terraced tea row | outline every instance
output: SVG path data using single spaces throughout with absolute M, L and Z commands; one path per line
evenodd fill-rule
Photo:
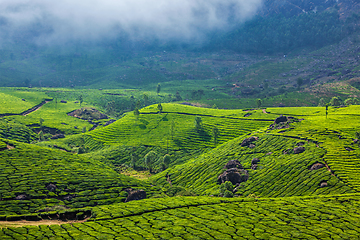
M 136 202 L 124 204 L 116 204 L 111 207 L 101 207 L 94 210 L 96 217 L 82 223 L 45 226 L 28 226 L 17 228 L 11 227 L 1 229 L 0 234 L 1 239 L 39 239 L 44 238 L 71 239 L 335 239 L 356 239 L 360 233 L 357 219 L 360 217 L 357 210 L 360 206 L 360 200 L 359 195 L 346 195 L 344 196 L 324 196 L 308 198 L 299 197 L 268 199 L 224 199 L 204 197 L 190 198 L 172 198 L 169 202 L 162 199 L 155 199 L 143 200 L 141 205 Z
M 126 187 L 147 189 L 150 196 L 152 190 L 148 184 L 126 176 L 117 173 L 105 165 L 95 160 L 91 160 L 83 157 L 60 151 L 6 140 L 2 141 L 14 147 L 14 149 L 0 151 L 0 215 L 7 215 L 31 213 L 41 210 L 46 212 L 57 206 L 62 205 L 68 208 L 79 208 L 124 201 L 128 194 L 124 190 Z
M 350 193 L 355 191 L 351 185 L 347 185 L 340 179 L 334 176 L 328 171 L 324 165 L 319 169 L 310 170 L 314 164 L 323 162 L 322 158 L 326 152 L 312 143 L 301 140 L 266 134 L 258 134 L 259 139 L 253 143 L 253 148 L 245 147 L 240 147 L 244 138 L 238 138 L 228 142 L 211 151 L 204 154 L 194 160 L 167 170 L 153 177 L 160 184 L 166 186 L 169 177 L 173 185 L 178 185 L 189 189 L 200 195 L 219 195 L 218 177 L 224 170 L 225 164 L 230 160 L 237 159 L 249 173 L 249 178 L 246 182 L 242 182 L 237 189 L 236 194 L 243 196 L 251 195 L 265 197 L 277 197 L 307 195 L 329 194 Z M 302 153 L 295 154 L 292 150 L 300 145 L 306 150 Z M 258 159 L 257 167 L 253 168 L 252 162 L 253 159 Z
M 165 108 L 169 108 L 166 113 L 158 114 L 154 112 L 149 112 L 153 106 L 143 109 L 139 117 L 130 113 L 115 123 L 103 129 L 89 133 L 96 141 L 104 142 L 105 144 L 116 145 L 128 145 L 132 146 L 145 145 L 165 147 L 191 149 L 214 147 L 218 144 L 221 144 L 241 135 L 266 127 L 273 121 L 267 116 L 263 119 L 247 117 L 243 117 L 244 112 L 239 110 L 226 112 L 225 110 L 219 111 L 219 113 L 212 116 L 207 114 L 214 112 L 213 109 L 202 109 L 194 107 L 179 107 L 175 104 L 164 104 Z M 195 118 L 201 116 L 199 123 L 195 125 Z M 171 112 L 171 109 L 182 110 L 185 112 Z M 197 110 L 198 115 L 192 113 Z M 215 127 L 217 130 L 216 137 L 215 134 Z
M 358 192 L 360 189 L 360 179 L 359 175 L 360 155 L 359 142 L 355 139 L 356 135 L 355 132 L 360 128 L 360 122 L 358 121 L 360 106 L 348 106 L 350 107 L 338 108 L 331 108 L 327 119 L 322 113 L 315 113 L 313 108 L 304 108 L 303 114 L 313 113 L 306 117 L 304 121 L 296 124 L 295 128 L 289 129 L 284 133 L 279 133 L 279 135 L 285 135 L 297 138 L 300 137 L 310 139 L 317 142 L 317 145 L 325 151 L 322 162 L 327 164 L 335 176 L 352 188 Z M 285 111 L 291 114 L 299 113 L 301 109 L 286 108 Z

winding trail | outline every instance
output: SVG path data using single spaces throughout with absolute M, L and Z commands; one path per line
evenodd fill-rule
M 60 225 L 64 224 L 81 223 L 85 222 L 90 218 L 87 218 L 83 220 L 70 220 L 66 221 L 60 220 L 48 220 L 30 221 L 23 220 L 17 221 L 0 221 L 0 230 L 1 228 L 14 227 L 19 227 L 30 226 L 51 225 Z
M 53 99 L 46 99 L 44 100 L 39 104 L 23 112 L 18 114 L 14 113 L 8 113 L 0 114 L 0 119 L 1 117 L 10 116 L 14 116 L 19 115 L 26 116 L 31 113 L 38 110 L 45 104 L 49 102 L 53 101 Z

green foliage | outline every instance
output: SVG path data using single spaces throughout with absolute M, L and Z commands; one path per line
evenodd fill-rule
M 137 165 L 138 157 L 135 153 L 131 153 L 130 157 L 131 155 L 131 167 L 134 169 L 136 169 Z
M 179 91 L 176 91 L 175 97 L 174 101 L 181 101 L 182 99 L 181 95 L 180 95 Z
M 159 82 L 156 88 L 157 95 L 158 94 L 159 94 L 161 90 L 161 85 Z
M 158 111 L 160 114 L 163 110 L 163 108 L 160 102 L 157 106 Z
M 356 98 L 347 98 L 344 102 L 345 105 L 358 105 L 359 104 L 359 100 Z
M 325 100 L 323 99 L 325 98 L 321 98 L 319 101 L 318 107 L 319 106 L 320 107 L 324 107 L 326 104 Z
M 241 135 L 266 126 L 276 118 L 276 115 L 269 114 L 265 114 L 261 111 L 254 111 L 251 117 L 244 117 L 244 112 L 241 110 L 227 110 L 204 108 L 175 104 L 166 103 L 168 104 L 162 104 L 166 110 L 165 114 L 158 114 L 157 105 L 152 105 L 140 110 L 139 120 L 137 120 L 133 114 L 128 114 L 119 120 L 105 128 L 95 130 L 87 133 L 94 141 L 101 142 L 107 145 L 116 145 L 137 146 L 144 145 L 175 149 L 186 149 L 213 148 L 214 146 L 211 135 L 212 130 L 215 125 L 221 133 L 218 139 L 218 145 Z M 202 131 L 199 133 L 191 123 L 194 122 L 194 119 L 197 114 L 201 115 L 202 123 Z M 175 126 L 171 139 L 169 136 L 169 129 L 171 135 L 171 130 L 173 122 Z
M 133 112 L 135 116 L 136 119 L 138 119 L 140 114 L 139 109 L 136 107 Z
M 171 161 L 171 156 L 169 154 L 165 154 L 167 155 L 164 155 L 163 160 L 163 162 L 166 168 L 168 168 Z
M 306 47 L 320 47 L 337 42 L 343 38 L 343 24 L 340 20 L 337 11 L 325 11 L 321 13 L 314 13 L 310 12 L 289 17 L 278 15 L 264 17 L 259 16 L 246 23 L 229 34 L 220 37 L 211 43 L 211 48 L 215 49 L 224 48 L 233 50 L 244 53 L 273 53 L 280 52 L 285 53 L 297 48 Z M 353 22 L 346 23 L 345 25 L 350 25 L 356 22 L 354 19 Z
M 216 146 L 218 142 L 218 140 L 220 133 L 219 129 L 215 126 L 214 126 L 212 130 L 214 143 L 215 145 Z
M 143 95 L 144 102 L 144 106 L 147 106 L 148 104 L 149 98 L 147 94 L 145 92 Z
M 227 182 L 222 183 L 219 188 L 220 190 L 220 196 L 227 197 L 233 197 L 233 193 L 234 187 L 230 181 L 225 181 Z
M 195 119 L 194 124 L 195 122 L 195 128 L 196 130 L 200 130 L 202 127 L 202 118 L 200 116 L 196 116 Z
M 299 90 L 303 83 L 303 79 L 300 77 L 298 78 L 297 78 L 296 82 L 297 80 L 297 86 L 298 90 Z
M 330 102 L 330 105 L 333 106 L 340 106 L 342 102 L 340 97 L 333 97 Z
M 154 163 L 157 157 L 158 157 L 156 152 L 155 151 L 151 151 L 147 153 L 144 158 L 145 163 L 150 173 L 152 172 L 153 166 Z
M 313 238 L 324 239 L 328 238 L 351 239 L 356 239 L 360 232 L 357 225 L 359 202 L 359 195 L 354 194 L 345 196 L 336 195 L 332 196 L 298 197 L 270 199 L 235 198 L 197 197 L 179 197 L 142 200 L 97 207 L 94 210 L 94 217 L 84 222 L 58 225 L 42 226 L 24 226 L 19 228 L 9 227 L 0 229 L 0 238 L 5 239 L 21 239 L 27 237 L 50 238 L 72 238 L 76 239 L 80 237 L 86 239 L 119 238 L 123 239 L 130 238 L 159 238 L 173 239 L 177 238 L 206 239 L 218 238 L 223 239 L 251 238 L 268 239 L 274 238 L 307 239 Z
M 39 137 L 39 141 L 44 141 L 45 140 L 43 131 L 41 131 L 38 133 Z
M 0 205 L 0 215 L 21 214 L 35 213 L 40 210 L 57 205 L 62 205 L 71 208 L 79 208 L 124 201 L 125 197 L 122 193 L 124 188 L 130 187 L 147 189 L 149 185 L 136 179 L 119 174 L 107 166 L 95 160 L 57 150 L 6 140 L 2 141 L 14 147 L 14 149 L 0 151 L 0 180 L 2 183 L 0 189 L 1 200 Z M 20 195 L 26 195 L 25 200 L 16 200 L 15 198 Z M 54 184 L 56 187 L 52 189 L 47 188 L 48 184 Z
M 260 108 L 262 104 L 262 100 L 261 99 L 257 99 L 256 102 L 257 108 Z
M 77 99 L 79 101 L 80 105 L 81 108 L 81 104 L 83 103 L 83 96 L 81 95 L 79 95 Z

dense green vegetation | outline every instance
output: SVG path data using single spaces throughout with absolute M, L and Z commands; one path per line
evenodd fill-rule
M 199 107 L 170 103 L 154 104 L 141 102 L 139 113 L 127 112 L 118 120 L 108 126 L 102 126 L 110 119 L 94 120 L 98 125 L 96 130 L 87 131 L 94 123 L 67 115 L 72 111 L 80 108 L 79 95 L 85 96 L 81 107 L 91 107 L 91 94 L 81 90 L 28 89 L 25 93 L 43 92 L 54 99 L 27 115 L 4 116 L 1 120 L 2 138 L 0 144 L 1 174 L 0 218 L 1 234 L 2 239 L 21 239 L 30 236 L 34 237 L 91 239 L 96 238 L 172 238 L 180 236 L 184 238 L 229 238 L 236 236 L 247 238 L 299 238 L 311 236 L 318 238 L 337 235 L 341 238 L 350 238 L 359 234 L 353 223 L 357 213 L 352 209 L 357 206 L 360 181 L 358 176 L 360 156 L 358 144 L 353 141 L 360 126 L 357 121 L 359 106 L 336 107 L 330 106 L 326 117 L 325 107 L 279 108 L 232 110 Z M 224 194 L 218 182 L 218 176 L 224 172 L 224 166 L 231 160 L 238 160 L 248 175 L 248 180 L 237 185 L 227 184 L 231 192 Z M 148 199 L 124 203 L 130 192 L 136 190 L 145 190 Z M 58 219 L 62 225 L 51 225 L 31 226 L 23 222 L 19 225 L 18 220 L 34 220 L 47 224 L 45 219 Z M 274 124 L 274 119 L 282 114 L 294 117 L 287 123 Z M 258 137 L 250 146 L 241 146 L 242 142 L 251 136 Z M 84 223 L 66 224 L 66 219 L 87 219 Z M 9 96 L 23 95 L 22 91 L 8 90 Z M 327 232 L 305 228 L 309 225 L 321 230 L 326 224 Z M 60 133 L 66 133 L 64 138 L 48 139 Z M 304 147 L 305 151 L 295 154 L 296 147 Z M 90 90 L 101 95 L 106 90 Z M 174 196 L 197 196 L 179 198 Z M 64 99 L 67 103 L 61 103 L 59 99 Z M 216 198 L 223 195 L 230 198 Z M 255 167 L 253 159 L 258 159 Z M 330 221 L 338 223 L 330 226 Z M 239 221 L 245 224 L 232 224 Z M 141 98 L 140 91 L 136 97 Z M 265 100 L 260 103 L 267 105 Z
M 304 47 L 322 47 L 337 42 L 343 38 L 345 34 L 344 30 L 347 29 L 340 20 L 337 11 L 328 12 L 327 11 L 320 13 L 315 13 L 311 12 L 306 14 L 301 14 L 297 16 L 287 17 L 281 15 L 277 15 L 270 17 L 258 17 L 248 22 L 243 26 L 232 33 L 227 35 L 216 43 L 224 43 L 219 48 L 230 48 L 239 52 L 264 53 L 270 53 L 281 52 L 285 54 L 290 51 Z M 352 19 L 349 18 L 347 24 L 352 24 L 352 21 L 357 21 L 358 15 Z
M 1 158 L 1 200 L 0 215 L 20 215 L 42 211 L 49 211 L 57 206 L 61 206 L 65 208 L 79 208 L 124 201 L 127 195 L 124 191 L 125 188 L 148 188 L 151 195 L 151 189 L 149 185 L 133 178 L 120 175 L 105 165 L 95 160 L 90 159 L 56 150 L 5 140 L 2 141 L 13 147 L 13 149 L 4 150 L 0 152 Z
M 231 239 L 235 238 L 252 239 L 324 239 L 328 238 L 353 239 L 359 235 L 359 229 L 357 225 L 359 201 L 359 195 L 344 195 L 340 196 L 298 197 L 265 199 L 224 199 L 204 197 L 188 198 L 172 198 L 167 201 L 162 199 L 150 200 L 143 200 L 141 207 L 135 202 L 114 205 L 110 207 L 100 207 L 95 210 L 96 215 L 92 220 L 82 223 L 55 225 L 27 226 L 20 228 L 9 227 L 1 229 L 0 236 L 4 239 L 25 239 L 25 235 L 37 238 L 50 238 L 66 239 L 70 238 L 81 239 L 132 239 L 136 238 L 155 239 Z
M 360 121 L 359 44 L 357 2 L 285 1 L 266 1 L 258 16 L 225 34 L 214 34 L 214 38 L 200 46 L 152 40 L 131 43 L 126 37 L 97 43 L 72 44 L 61 46 L 36 46 L 19 39 L 16 45 L 4 42 L 0 51 L 0 87 L 0 106 L 0 239 L 357 239 L 360 234 L 358 225 L 360 192 Z

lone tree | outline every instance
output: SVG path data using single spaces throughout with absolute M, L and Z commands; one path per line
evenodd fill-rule
M 147 106 L 149 98 L 147 94 L 144 93 L 143 95 L 144 101 L 144 105 Z
M 300 77 L 298 78 L 297 79 L 297 87 L 299 91 L 300 89 L 300 88 L 303 83 L 303 79 Z
M 83 103 L 83 96 L 81 95 L 79 95 L 78 98 L 80 105 L 81 108 L 81 104 Z
M 39 139 L 40 141 L 44 141 L 45 139 L 43 131 L 42 130 L 38 133 Z
M 160 102 L 157 107 L 160 114 L 162 112 L 163 108 Z
M 216 146 L 218 142 L 217 141 L 220 134 L 220 133 L 217 127 L 215 125 L 213 129 L 212 128 L 214 142 L 215 146 Z
M 44 119 L 40 118 L 39 121 L 40 129 L 41 129 L 43 125 Z
M 131 166 L 134 170 L 136 167 L 136 163 L 138 159 L 137 155 L 133 153 L 131 155 Z
M 196 117 L 195 118 L 195 126 L 196 130 L 198 130 L 199 131 L 202 127 L 202 118 L 198 116 Z
M 327 104 L 325 105 L 326 111 L 326 117 L 327 119 L 328 111 L 329 104 Z
M 152 173 L 152 167 L 154 163 L 157 156 L 156 152 L 155 151 L 151 151 L 147 153 L 144 158 L 145 162 L 146 165 L 149 170 L 150 173 Z
M 168 167 L 171 161 L 171 158 L 169 154 L 165 154 L 167 155 L 164 155 L 163 159 L 163 163 L 165 167 L 165 168 L 169 168 Z
M 140 113 L 138 108 L 136 106 L 133 112 L 135 116 L 136 120 L 138 120 Z
M 179 92 L 177 91 L 175 95 L 175 99 L 173 100 L 177 101 L 181 101 L 182 99 L 182 98 Z
M 157 95 L 158 94 L 159 94 L 161 90 L 161 85 L 159 82 L 156 88 Z
M 260 108 L 262 104 L 262 100 L 260 98 L 256 100 L 257 108 Z

